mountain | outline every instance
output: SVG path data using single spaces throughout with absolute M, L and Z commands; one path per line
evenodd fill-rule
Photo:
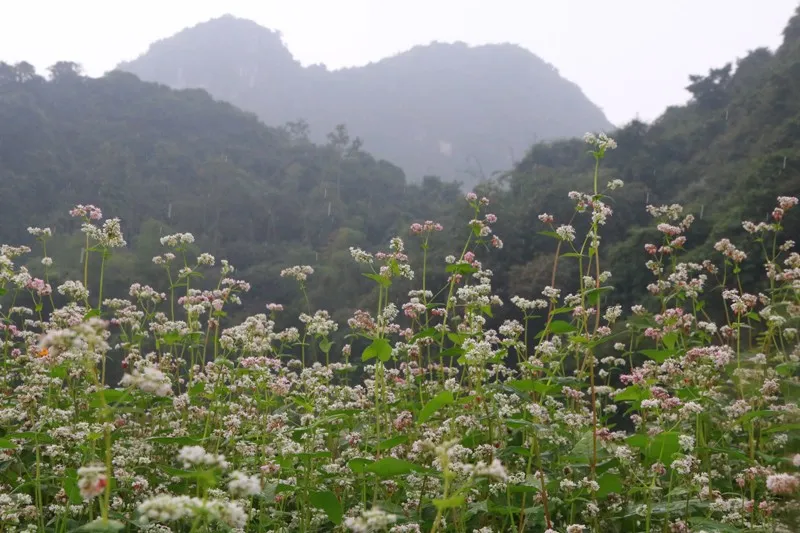
M 600 109 L 588 100 L 577 85 L 561 77 L 555 68 L 527 50 L 512 44 L 476 46 L 437 43 L 421 46 L 365 66 L 331 71 L 320 65 L 303 67 L 283 44 L 280 34 L 247 20 L 226 16 L 194 26 L 153 44 L 143 56 L 118 66 L 144 79 L 179 88 L 195 87 L 207 89 L 213 96 L 258 114 L 266 123 L 275 126 L 304 119 L 310 127 L 311 139 L 320 141 L 339 124 L 346 124 L 350 131 L 364 141 L 371 152 L 402 167 L 411 180 L 418 181 L 425 174 L 474 183 L 491 175 L 494 171 L 510 169 L 530 145 L 538 140 L 574 137 L 590 130 L 606 130 L 613 128 Z
M 651 276 L 641 265 L 647 259 L 642 246 L 659 238 L 644 205 L 681 204 L 697 218 L 688 235 L 689 260 L 697 261 L 707 256 L 716 241 L 725 236 L 745 247 L 751 258 L 742 274 L 745 286 L 762 275 L 761 246 L 743 230 L 742 221 L 769 221 L 778 196 L 800 193 L 800 7 L 783 32 L 784 42 L 775 52 L 760 47 L 733 63 L 710 69 L 707 74 L 691 76 L 687 88 L 693 97 L 687 105 L 672 107 L 650 125 L 634 121 L 612 133 L 620 145 L 604 159 L 601 185 L 616 177 L 625 181 L 624 188 L 612 191 L 614 215 L 603 229 L 603 241 L 613 276 L 614 296 L 627 303 L 639 301 Z M 590 190 L 595 162 L 586 156 L 586 145 L 579 139 L 534 145 L 512 173 L 493 186 L 497 212 L 503 214 L 496 230 L 505 237 L 506 249 L 495 269 L 503 278 L 508 294 L 530 294 L 540 287 L 552 258 L 541 252 L 554 249 L 550 238 L 536 234 L 536 229 L 546 229 L 537 218 L 543 211 L 554 215 L 559 223 L 567 223 L 574 211 L 566 196 L 570 190 Z M 800 237 L 800 222 L 795 215 L 783 221 L 787 237 Z
M 161 235 L 187 230 L 195 235 L 197 248 L 225 258 L 243 269 L 240 275 L 252 283 L 256 297 L 249 301 L 261 312 L 267 300 L 291 304 L 297 289 L 277 276 L 283 267 L 305 263 L 318 269 L 310 295 L 320 307 L 339 308 L 347 316 L 346 304 L 354 304 L 373 287 L 353 267 L 347 247 L 378 248 L 399 232 L 407 234 L 407 223 L 447 212 L 460 194 L 457 186 L 430 177 L 419 184 L 407 184 L 400 168 L 373 157 L 346 140 L 346 132 L 322 147 L 263 124 L 256 116 L 215 100 L 202 89 L 176 91 L 117 70 L 97 79 L 81 76 L 75 63 L 62 62 L 51 67 L 49 80 L 39 76 L 28 63 L 0 64 L 0 215 L 0 243 L 33 244 L 27 226 L 51 226 L 58 237 L 49 244 L 58 278 L 78 277 L 82 237 L 75 222 L 67 213 L 74 204 L 98 204 L 108 217 L 120 217 L 130 248 L 114 254 L 115 267 L 108 272 L 109 293 L 122 294 L 135 278 L 163 288 L 163 277 L 150 259 L 163 252 L 157 241 Z M 31 265 L 32 273 L 41 269 L 41 265 Z

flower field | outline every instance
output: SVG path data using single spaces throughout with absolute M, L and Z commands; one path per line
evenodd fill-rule
M 613 214 L 610 196 L 623 182 L 598 183 L 599 165 L 616 143 L 605 135 L 585 137 L 595 164 L 594 183 L 564 199 L 575 204 L 573 220 L 557 220 L 544 212 L 539 218 L 556 251 L 549 286 L 541 287 L 541 299 L 512 298 L 504 303 L 494 292 L 484 257 L 504 245 L 491 229 L 498 216 L 489 211 L 490 200 L 471 193 L 465 196 L 475 215 L 465 226 L 466 241 L 443 265 L 428 264 L 430 237 L 443 228 L 432 220 L 411 225 L 408 238 L 395 237 L 384 252 L 350 249 L 355 264 L 375 285 L 374 308 L 359 310 L 343 325 L 309 303 L 293 328 L 276 328 L 282 305 L 265 303 L 265 312 L 233 324 L 228 315 L 251 288 L 227 261 L 189 252 L 195 237 L 187 233 L 162 237 L 164 253 L 153 259 L 170 283 L 165 293 L 135 282 L 127 295 L 103 295 L 103 274 L 113 250 L 126 245 L 121 223 L 90 204 L 73 208 L 86 239 L 83 277 L 51 286 L 52 259 L 47 255 L 48 228 L 29 228 L 42 261 L 30 262 L 31 247 L 4 245 L 0 251 L 2 361 L 0 365 L 0 532 L 71 531 L 190 532 L 242 531 L 467 532 L 791 532 L 800 530 L 800 256 L 781 232 L 781 222 L 798 205 L 797 197 L 780 196 L 767 221 L 742 223 L 760 257 L 723 237 L 701 262 L 683 261 L 694 217 L 679 206 L 646 206 L 654 221 L 656 239 L 641 250 L 643 265 L 652 275 L 648 300 L 628 310 L 614 304 L 613 276 L 603 268 L 602 228 Z M 314 279 L 314 268 L 300 264 L 280 273 L 304 294 Z M 498 306 L 514 306 L 519 316 L 492 329 L 487 324 Z M 569 261 L 580 273 L 570 285 L 556 286 L 558 269 Z M 742 286 L 742 268 L 758 268 L 764 275 L 757 286 Z M 445 286 L 429 286 L 428 274 L 439 267 L 449 275 Z M 397 293 L 400 279 L 417 284 L 409 294 Z M 421 254 L 423 269 L 412 270 L 408 254 Z M 90 263 L 100 274 L 90 278 Z

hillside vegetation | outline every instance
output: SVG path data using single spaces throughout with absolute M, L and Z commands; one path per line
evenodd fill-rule
M 464 43 L 423 45 L 366 66 L 331 71 L 320 65 L 305 67 L 295 60 L 277 33 L 250 21 L 227 16 L 194 26 L 154 44 L 139 58 L 119 65 L 120 69 L 175 88 L 202 87 L 216 97 L 258 114 L 269 126 L 305 122 L 311 139 L 323 143 L 328 132 L 343 123 L 364 142 L 369 151 L 402 167 L 410 181 L 417 182 L 425 175 L 438 175 L 447 181 L 456 179 L 470 185 L 512 167 L 532 142 L 539 140 L 573 137 L 589 130 L 608 129 L 612 125 L 576 85 L 560 76 L 554 67 L 520 46 L 505 44 L 470 47 Z

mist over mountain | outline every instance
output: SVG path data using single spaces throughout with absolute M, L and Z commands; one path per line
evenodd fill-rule
M 365 66 L 331 71 L 320 65 L 303 67 L 282 42 L 280 34 L 247 20 L 226 16 L 190 27 L 169 38 L 154 43 L 142 57 L 119 65 L 120 69 L 175 88 L 204 88 L 217 98 L 258 114 L 268 125 L 277 126 L 292 122 L 295 133 L 320 142 L 340 124 L 345 124 L 350 134 L 363 140 L 368 151 L 401 166 L 412 181 L 418 181 L 425 175 L 437 175 L 471 184 L 513 167 L 533 142 L 576 136 L 588 130 L 607 130 L 613 127 L 600 109 L 585 96 L 577 85 L 561 77 L 556 68 L 520 46 L 505 44 L 476 46 L 437 43 L 421 46 Z

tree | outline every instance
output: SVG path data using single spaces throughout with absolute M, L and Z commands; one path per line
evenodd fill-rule
M 727 100 L 726 92 L 731 79 L 732 64 L 728 62 L 725 66 L 715 69 L 709 69 L 709 76 L 693 75 L 688 76 L 691 82 L 686 88 L 692 94 L 695 101 L 702 107 L 712 109 L 723 106 Z

